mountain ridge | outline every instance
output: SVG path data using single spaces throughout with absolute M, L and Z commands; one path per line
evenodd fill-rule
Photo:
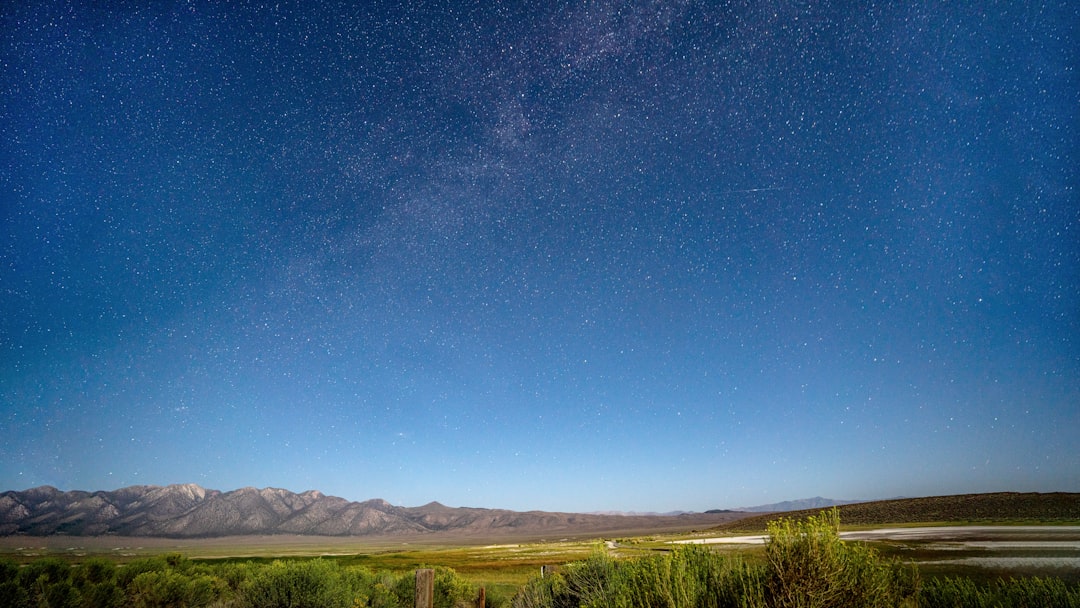
M 459 507 L 449 507 L 434 501 L 419 507 L 400 507 L 378 498 L 357 502 L 311 490 L 298 493 L 283 489 L 246 487 L 224 492 L 188 483 L 163 486 L 131 486 L 109 491 L 62 490 L 49 486 L 0 493 L 0 536 L 24 535 L 119 536 L 183 538 L 203 538 L 250 535 L 383 536 L 428 535 L 442 533 L 481 535 L 581 534 L 651 527 L 687 528 L 717 525 L 749 514 L 628 515 L 586 514 Z
M 868 526 L 918 524 L 1074 524 L 1080 521 L 1080 492 L 993 492 L 984 493 L 902 498 L 860 502 L 837 506 L 841 522 L 847 525 Z M 747 513 L 736 521 L 728 522 L 715 529 L 721 532 L 759 532 L 767 529 L 768 523 L 780 518 L 801 519 L 819 514 L 821 510 L 816 508 L 783 512 Z
M 863 500 L 834 499 L 817 496 L 816 497 L 784 501 L 768 504 L 749 507 L 740 507 L 732 510 L 735 511 L 754 513 L 765 513 L 795 511 L 800 510 L 825 508 L 850 504 L 855 504 L 869 501 Z

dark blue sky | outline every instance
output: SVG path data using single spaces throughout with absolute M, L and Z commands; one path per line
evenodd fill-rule
M 0 12 L 0 486 L 87 489 L 185 482 L 226 490 L 248 485 L 320 490 L 353 499 L 548 510 L 701 510 L 807 497 L 873 498 L 987 491 L 1080 491 L 1080 202 L 1077 179 L 1079 9 L 1071 2 L 825 4 L 796 2 L 360 3 L 89 2 L 9 2 Z

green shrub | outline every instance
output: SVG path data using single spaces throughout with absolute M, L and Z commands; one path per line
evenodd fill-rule
M 51 557 L 45 557 L 26 565 L 19 570 L 17 579 L 20 586 L 26 591 L 31 605 L 49 606 L 51 602 L 55 604 L 65 604 L 68 593 L 62 589 L 50 595 L 50 588 L 64 584 L 70 585 L 69 577 L 71 568 L 68 563 L 59 558 Z
M 161 572 L 171 569 L 163 557 L 157 556 L 158 557 L 143 558 L 135 559 L 118 569 L 116 574 L 118 583 L 121 587 L 128 588 L 138 575 L 148 572 Z
M 570 593 L 581 607 L 591 608 L 601 606 L 615 606 L 614 599 L 623 581 L 617 579 L 616 561 L 605 552 L 599 549 L 588 560 L 567 565 L 564 570 Z
M 766 574 L 761 566 L 751 565 L 738 558 L 719 555 L 705 547 L 688 545 L 676 549 L 670 553 L 629 560 L 616 560 L 601 551 L 584 561 L 567 565 L 562 571 L 548 577 L 532 579 L 511 601 L 512 608 L 638 607 L 675 608 L 690 606 L 698 608 L 757 608 L 765 606 L 762 591 Z
M 19 566 L 9 558 L 0 558 L 0 606 L 15 608 L 28 608 L 30 604 L 30 598 L 26 589 L 20 584 L 19 573 Z
M 531 578 L 526 584 L 514 597 L 511 601 L 511 608 L 560 608 L 576 606 L 567 581 L 562 573 L 558 572 L 547 576 Z
M 768 606 L 776 608 L 847 608 L 889 606 L 916 606 L 919 584 L 918 574 L 913 566 L 903 566 L 896 562 L 881 559 L 874 550 L 864 544 L 846 543 L 839 538 L 839 513 L 835 508 L 803 521 L 783 519 L 769 523 L 769 538 L 765 549 L 768 571 L 765 596 Z
M 254 575 L 254 566 L 248 562 L 229 562 L 217 565 L 215 572 L 230 592 L 239 593 L 241 589 L 251 581 Z
M 49 585 L 68 580 L 71 568 L 69 564 L 60 558 L 52 557 L 46 557 L 34 561 L 20 569 L 18 576 L 20 582 L 26 589 L 36 585 Z
M 967 606 L 973 607 L 980 606 L 975 599 L 979 593 L 978 588 L 973 581 L 965 578 L 943 578 L 941 579 L 930 579 L 925 583 L 920 591 L 920 607 L 955 607 L 959 608 Z
M 402 608 L 410 608 L 414 605 L 415 595 L 415 572 L 409 572 L 397 576 L 396 578 L 388 578 L 389 592 L 390 594 L 389 601 L 393 603 L 391 605 Z
M 490 586 L 485 587 L 486 591 L 485 606 L 488 608 L 509 608 L 515 593 L 512 585 L 502 584 L 495 584 Z
M 114 563 L 104 558 L 90 558 L 75 568 L 72 578 L 76 585 L 81 587 L 90 584 L 95 584 L 116 580 L 116 567 Z
M 1062 579 L 1034 577 L 1014 579 L 1006 582 L 998 582 L 998 598 L 1002 605 L 1020 608 L 1075 608 L 1080 607 L 1080 588 L 1075 586 L 1070 589 Z
M 26 590 L 14 580 L 9 580 L 4 582 L 0 583 L 0 605 L 9 608 L 29 608 L 31 604 L 30 596 Z
M 398 584 L 397 579 L 390 579 L 375 583 L 368 591 L 361 595 L 354 596 L 354 602 L 374 608 L 396 608 L 411 605 L 411 596 L 402 596 L 402 586 Z
M 412 608 L 414 600 L 415 586 L 415 574 L 411 572 L 403 574 L 396 574 L 388 572 L 374 572 L 363 566 L 340 569 L 340 583 L 346 591 L 346 596 L 352 598 L 352 605 L 374 608 Z M 436 595 L 438 592 L 438 581 L 436 581 Z
M 50 608 L 78 608 L 81 603 L 81 597 L 78 591 L 69 580 L 63 580 L 58 582 L 53 583 L 44 589 L 41 596 L 40 606 Z
M 215 584 L 217 579 L 204 575 L 195 575 L 191 576 L 175 570 L 168 569 L 163 571 L 151 571 L 142 573 L 135 577 L 128 588 L 128 592 L 132 605 L 141 608 L 197 608 L 208 605 L 220 596 L 220 587 Z
M 478 588 L 460 576 L 452 569 L 444 567 L 435 567 L 433 603 L 434 608 L 471 608 L 474 604 L 475 599 L 478 594 Z M 414 581 L 414 594 L 415 592 L 415 579 Z
M 0 583 L 3 583 L 11 581 L 17 581 L 19 572 L 19 565 L 13 560 L 6 557 L 0 557 Z
M 251 584 L 243 589 L 244 601 L 253 608 L 347 608 L 352 606 L 352 599 L 347 588 L 342 584 L 339 568 L 336 563 L 320 559 L 304 561 L 276 561 L 256 572 Z
M 80 589 L 83 608 L 119 608 L 126 605 L 125 597 L 123 591 L 118 587 L 114 581 L 110 580 L 105 582 L 87 584 Z
M 721 556 L 702 546 L 688 545 L 677 548 L 672 553 L 624 562 L 617 562 L 616 575 L 610 589 L 611 605 L 626 606 L 647 606 L 661 608 L 679 608 L 683 606 L 711 608 L 761 605 L 759 595 L 750 591 L 755 587 L 760 587 L 760 568 L 749 568 L 741 559 Z
M 1073 608 L 1080 607 L 1080 586 L 1067 584 L 1060 579 L 1035 577 L 995 581 L 982 586 L 969 579 L 948 577 L 928 580 L 921 591 L 919 606 L 927 608 Z

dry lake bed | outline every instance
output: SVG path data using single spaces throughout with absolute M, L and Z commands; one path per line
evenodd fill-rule
M 933 527 L 887 528 L 842 532 L 841 537 L 846 540 L 872 542 L 885 554 L 916 562 L 924 569 L 954 571 L 985 570 L 993 572 L 1058 576 L 1069 578 L 1080 578 L 1080 526 L 943 526 Z M 765 542 L 765 535 L 700 538 L 673 542 L 680 544 L 760 545 Z

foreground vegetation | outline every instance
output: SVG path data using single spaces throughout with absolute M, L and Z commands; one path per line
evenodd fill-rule
M 0 561 L 0 606 L 7 608 L 118 608 L 123 607 L 146 608 L 228 607 L 243 608 L 349 608 L 359 605 L 380 608 L 404 608 L 413 606 L 415 587 L 414 573 L 376 572 L 363 567 L 343 567 L 333 561 L 321 559 L 209 564 L 195 563 L 177 554 L 139 559 L 122 566 L 101 558 L 92 558 L 75 567 L 58 558 L 43 558 L 20 568 L 10 561 Z M 479 590 L 449 568 L 435 568 L 435 607 L 473 606 Z
M 615 560 L 601 552 L 582 562 L 571 564 L 552 576 L 531 580 L 512 602 L 513 608 L 687 607 L 718 608 L 802 608 L 903 606 L 993 608 L 1080 607 L 1080 587 L 1057 579 L 1032 578 L 997 581 L 982 586 L 964 578 L 944 578 L 922 581 L 914 565 L 883 558 L 868 545 L 840 541 L 838 512 L 834 510 L 801 520 L 783 519 L 770 522 L 764 560 L 747 560 L 740 556 L 719 554 L 699 545 L 684 545 L 673 552 L 628 560 Z
M 979 583 L 963 578 L 921 579 L 915 566 L 883 557 L 867 544 L 840 541 L 838 511 L 834 509 L 806 519 L 783 519 L 769 523 L 769 540 L 762 554 L 720 553 L 701 545 L 683 545 L 672 551 L 642 551 L 631 557 L 616 558 L 606 549 L 597 546 L 590 556 L 567 564 L 545 577 L 536 576 L 511 586 L 487 586 L 486 606 L 519 608 L 636 607 L 745 607 L 749 608 L 897 606 L 1032 607 L 1080 607 L 1080 585 L 1050 578 L 1026 578 Z M 0 607 L 25 608 L 54 607 L 177 607 L 258 608 L 412 607 L 415 589 L 413 568 L 423 564 L 409 562 L 396 569 L 374 568 L 358 563 L 355 557 L 276 560 L 194 561 L 175 553 L 135 559 L 122 565 L 103 558 L 89 558 L 75 565 L 56 557 L 45 557 L 21 566 L 10 560 L 0 560 Z M 435 605 L 441 608 L 474 606 L 480 590 L 480 580 L 444 566 L 435 568 Z
M 918 606 L 919 578 L 915 567 L 881 559 L 866 545 L 845 543 L 839 539 L 837 512 L 833 510 L 801 522 L 783 520 L 771 523 L 763 561 L 748 561 L 739 556 L 721 555 L 699 545 L 685 545 L 670 553 L 619 562 L 599 553 L 585 562 L 570 565 L 555 576 L 531 581 L 514 600 L 514 608 L 626 607 L 633 606 L 682 607 L 805 607 Z

